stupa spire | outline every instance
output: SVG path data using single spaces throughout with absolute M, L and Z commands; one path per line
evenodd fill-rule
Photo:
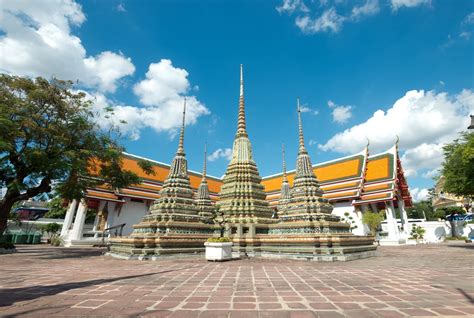
M 281 187 L 280 200 L 279 201 L 280 205 L 284 205 L 288 202 L 289 199 L 291 199 L 290 188 L 287 177 L 286 167 L 285 152 L 284 144 L 282 142 L 282 158 L 283 172 L 282 183 Z M 280 211 L 281 210 L 285 208 L 284 206 L 280 207 Z
M 205 143 L 204 150 L 204 157 L 203 166 L 202 179 L 204 180 L 206 179 L 207 167 L 207 143 Z
M 303 128 L 302 124 L 301 113 L 299 97 L 297 99 L 297 108 L 299 127 L 299 153 L 305 153 L 307 152 L 305 147 L 304 140 Z
M 182 123 L 180 133 L 179 142 L 178 147 L 177 154 L 185 154 L 184 151 L 184 136 L 185 122 L 186 104 L 186 98 L 184 98 L 184 103 L 182 117 Z
M 240 90 L 239 103 L 238 122 L 237 137 L 242 136 L 247 136 L 246 125 L 245 110 L 244 95 L 244 91 L 243 70 L 243 66 L 244 65 L 240 64 Z
M 233 143 L 232 158 L 227 168 L 220 191 L 218 204 L 220 212 L 224 214 L 225 218 L 232 223 L 250 223 L 255 224 L 263 220 L 266 222 L 271 218 L 273 213 L 266 200 L 266 196 L 256 164 L 253 159 L 251 143 L 246 130 L 244 100 L 243 73 L 243 68 L 240 64 L 240 93 L 238 119 L 238 128 Z
M 283 182 L 288 182 L 287 177 L 286 167 L 285 152 L 284 143 L 282 143 L 282 157 L 283 173 Z
M 204 149 L 204 156 L 203 169 L 201 182 L 199 186 L 198 185 L 197 198 L 196 196 L 198 206 L 202 205 L 209 206 L 211 205 L 208 186 L 206 177 L 207 155 L 207 144 L 205 144 Z

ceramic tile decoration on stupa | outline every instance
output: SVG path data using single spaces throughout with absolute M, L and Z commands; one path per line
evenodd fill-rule
M 285 155 L 284 144 L 282 144 L 282 158 L 283 172 L 281 188 L 279 201 L 278 202 L 278 214 L 280 218 L 288 216 L 287 215 L 288 203 L 290 202 L 292 195 L 291 197 L 290 187 L 287 176 Z
M 214 224 L 213 219 L 216 215 L 216 208 L 213 204 L 209 194 L 209 190 L 207 181 L 206 177 L 207 155 L 207 144 L 204 151 L 204 159 L 202 177 L 201 182 L 197 190 L 196 201 L 199 217 L 200 215 L 205 223 Z
M 372 256 L 376 248 L 373 244 L 374 237 L 368 236 L 355 236 L 350 231 L 350 225 L 345 222 L 341 222 L 340 217 L 331 214 L 333 207 L 324 196 L 312 166 L 311 159 L 305 146 L 299 99 L 297 103 L 299 147 L 296 165 L 296 171 L 292 187 L 289 196 L 285 193 L 286 200 L 284 209 L 279 214 L 279 223 L 269 225 L 267 234 L 260 239 L 260 252 L 263 256 L 293 258 L 302 258 L 314 260 L 332 261 L 337 260 L 347 260 Z M 284 167 L 282 187 L 282 198 L 286 180 L 286 167 Z
M 227 224 L 227 231 L 228 235 L 233 235 L 240 238 L 247 236 L 253 237 L 258 230 L 262 225 L 274 222 L 272 219 L 273 212 L 266 200 L 266 196 L 256 164 L 253 158 L 251 145 L 246 128 L 244 95 L 243 76 L 243 70 L 241 64 L 240 73 L 240 93 L 237 131 L 235 137 L 233 145 L 232 158 L 224 175 L 218 202 L 219 213 L 223 214 Z M 239 241 L 237 241 L 235 245 L 239 246 Z
M 376 248 L 373 236 L 355 236 L 349 231 L 350 225 L 341 221 L 339 216 L 331 214 L 333 207 L 323 195 L 319 182 L 314 172 L 310 157 L 305 147 L 301 114 L 298 100 L 298 125 L 299 147 L 294 178 L 288 180 L 286 173 L 286 164 L 283 149 L 283 175 L 281 187 L 281 196 L 276 212 L 268 203 L 260 175 L 252 154 L 252 148 L 246 128 L 243 77 L 242 64 L 240 70 L 240 93 L 237 130 L 233 145 L 232 157 L 222 181 L 217 206 L 212 205 L 206 178 L 206 160 L 205 158 L 201 182 L 194 200 L 187 169 L 187 163 L 184 151 L 184 111 L 178 149 L 169 170 L 169 175 L 165 181 L 157 199 L 141 222 L 133 226 L 134 230 L 130 237 L 111 238 L 111 256 L 132 257 L 155 259 L 170 254 L 203 253 L 205 240 L 212 236 L 218 236 L 222 233 L 231 239 L 234 245 L 232 250 L 236 256 L 289 258 L 328 261 L 342 261 L 373 256 Z M 213 225 L 211 219 L 218 214 L 221 219 Z M 221 231 L 221 224 L 225 224 L 225 230 Z M 293 179 L 293 187 L 289 186 Z
M 204 242 L 217 230 L 211 223 L 209 213 L 212 213 L 212 208 L 208 206 L 210 200 L 204 173 L 198 197 L 197 204 L 190 183 L 187 166 L 187 161 L 184 149 L 184 134 L 186 101 L 185 99 L 178 148 L 170 168 L 169 173 L 160 192 L 160 196 L 150 208 L 149 214 L 145 215 L 140 223 L 133 226 L 134 230 L 130 237 L 111 238 L 111 253 L 115 256 L 146 258 L 153 258 L 159 255 L 181 253 L 199 253 L 204 251 Z

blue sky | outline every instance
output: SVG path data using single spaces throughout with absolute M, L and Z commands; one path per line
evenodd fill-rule
M 294 167 L 297 148 L 296 96 L 300 97 L 306 111 L 303 115 L 306 143 L 314 164 L 361 151 L 369 137 L 372 154 L 391 148 L 398 134 L 400 138 L 400 154 L 416 198 L 425 196 L 442 158 L 441 146 L 467 127 L 468 113 L 474 113 L 473 73 L 474 1 L 379 0 L 345 1 L 69 1 L 52 0 L 40 7 L 29 1 L 2 1 L 3 19 L 1 23 L 0 47 L 7 57 L 0 60 L 0 70 L 13 74 L 76 79 L 94 100 L 99 111 L 105 105 L 116 106 L 116 118 L 126 120 L 123 142 L 128 152 L 167 163 L 172 159 L 177 145 L 176 135 L 183 97 L 190 96 L 185 145 L 190 170 L 201 170 L 204 141 L 208 143 L 210 161 L 208 165 L 209 174 L 220 176 L 224 173 L 235 132 L 239 89 L 239 63 L 244 65 L 245 91 L 248 130 L 253 146 L 254 156 L 262 176 L 281 172 L 281 143 L 285 142 L 289 169 Z

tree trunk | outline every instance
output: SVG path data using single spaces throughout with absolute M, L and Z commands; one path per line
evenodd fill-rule
M 450 222 L 451 230 L 451 234 L 453 238 L 456 237 L 457 237 L 456 232 L 456 228 L 455 230 L 456 224 L 454 220 L 451 220 Z
M 5 198 L 2 200 L 0 200 L 0 236 L 3 236 L 3 234 L 7 227 L 9 214 L 12 207 L 16 201 L 14 198 Z

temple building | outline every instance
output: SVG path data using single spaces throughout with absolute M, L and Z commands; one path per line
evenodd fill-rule
M 313 165 L 305 147 L 301 114 L 298 107 L 298 136 L 299 148 L 295 170 L 286 171 L 285 155 L 283 150 L 283 173 L 260 177 L 246 128 L 243 77 L 241 68 L 239 107 L 236 135 L 234 141 L 232 158 L 223 179 L 206 175 L 206 159 L 202 172 L 188 171 L 184 148 L 184 111 L 177 152 L 171 165 L 124 153 L 123 167 L 134 172 L 143 179 L 143 183 L 120 189 L 111 189 L 105 186 L 89 189 L 84 200 L 70 202 L 61 234 L 66 246 L 95 244 L 101 241 L 102 232 L 106 229 L 123 225 L 122 236 L 111 238 L 113 253 L 148 258 L 154 258 L 165 254 L 186 252 L 194 253 L 203 251 L 203 242 L 210 236 L 218 236 L 222 228 L 212 222 L 217 207 L 225 222 L 225 235 L 232 238 L 235 252 L 241 255 L 279 257 L 303 255 L 336 254 L 340 256 L 325 260 L 346 260 L 373 255 L 372 237 L 368 236 L 369 231 L 362 222 L 362 215 L 368 211 L 385 210 L 388 234 L 380 243 L 391 245 L 402 244 L 407 237 L 407 218 L 405 208 L 412 205 L 411 199 L 399 157 L 397 144 L 385 152 L 373 155 L 369 154 L 369 145 L 358 153 L 350 156 Z M 146 175 L 137 165 L 143 158 L 153 163 L 155 175 Z M 85 224 L 85 213 L 92 208 L 98 212 L 93 224 Z M 348 213 L 358 225 L 351 230 L 349 224 L 340 220 Z M 402 222 L 397 223 L 397 211 Z M 310 240 L 311 244 L 301 243 Z

